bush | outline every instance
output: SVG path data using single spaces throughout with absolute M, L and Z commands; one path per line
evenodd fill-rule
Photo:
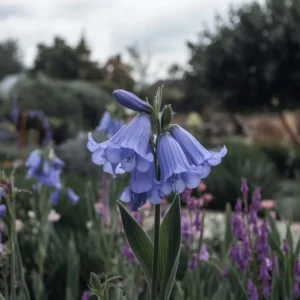
M 61 81 L 49 79 L 46 77 L 38 77 L 37 79 L 27 78 L 17 83 L 12 92 L 17 94 L 19 98 L 19 105 L 21 109 L 40 109 L 44 111 L 47 116 L 72 121 L 78 128 L 83 127 L 95 127 L 98 123 L 101 116 L 105 110 L 105 106 L 111 101 L 111 97 L 107 93 L 93 85 L 86 82 L 78 81 Z
M 240 183 L 242 177 L 246 177 L 250 185 L 250 192 L 256 187 L 261 187 L 261 192 L 265 199 L 275 198 L 279 190 L 279 176 L 275 165 L 266 155 L 257 148 L 252 146 L 235 143 L 227 145 L 228 153 L 223 159 L 221 164 L 213 168 L 209 177 L 204 180 L 208 187 L 208 192 L 213 193 L 214 199 L 210 204 L 210 208 L 217 209 L 224 209 L 227 201 L 233 206 L 240 195 Z

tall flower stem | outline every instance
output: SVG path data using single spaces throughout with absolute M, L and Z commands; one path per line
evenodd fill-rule
M 158 262 L 159 246 L 160 226 L 160 204 L 156 204 L 158 205 L 155 205 L 155 215 L 154 234 L 154 249 L 153 258 L 152 277 L 151 297 L 151 300 L 155 300 L 157 299 L 158 289 Z
M 16 300 L 17 299 L 16 294 L 16 236 L 15 221 L 15 205 L 13 197 L 11 197 L 11 207 L 10 205 L 11 213 L 11 221 L 9 233 L 9 238 L 11 254 L 11 298 L 12 300 Z

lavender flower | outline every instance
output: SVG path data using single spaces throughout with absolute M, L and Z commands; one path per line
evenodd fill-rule
M 183 214 L 181 220 L 181 224 L 182 236 L 183 242 L 188 249 L 189 249 L 190 245 L 189 240 L 192 232 L 191 228 L 190 221 L 186 214 Z
M 189 262 L 188 267 L 190 270 L 194 270 L 195 269 L 197 265 L 197 260 L 198 262 L 196 255 L 195 256 L 194 254 Z
M 93 140 L 91 132 L 88 137 L 89 139 L 87 146 L 92 153 L 92 160 L 95 164 L 102 165 L 105 172 L 109 173 L 116 177 L 116 174 L 133 171 L 136 167 L 141 172 L 145 172 L 149 170 L 151 164 L 154 160 L 153 155 L 150 150 L 149 145 L 151 130 L 150 118 L 146 113 L 141 113 L 134 118 L 130 123 L 124 126 L 111 138 L 107 141 L 101 143 L 97 143 Z
M 258 222 L 257 213 L 260 207 L 260 201 L 261 199 L 260 190 L 258 187 L 253 194 L 252 198 L 252 202 L 250 208 L 249 222 L 252 226 L 252 229 L 253 233 L 258 234 L 259 232 L 258 226 Z
M 247 180 L 246 178 L 242 178 L 241 183 L 241 191 L 243 194 L 247 194 L 247 193 L 249 189 L 247 184 Z
M 283 244 L 283 249 L 282 250 L 285 254 L 288 253 L 289 249 L 289 247 L 288 243 L 286 239 L 284 239 Z
M 149 103 L 142 100 L 132 93 L 129 92 L 124 90 L 115 90 L 113 93 L 114 98 L 123 106 L 130 109 L 138 112 L 142 112 L 150 114 L 153 112 L 153 108 Z
M 82 295 L 81 300 L 89 300 L 89 296 L 88 291 L 84 291 Z
M 250 297 L 251 300 L 258 300 L 259 298 L 258 292 L 256 287 L 251 279 L 249 279 L 248 282 L 247 287 L 248 293 Z
M 201 248 L 198 258 L 199 260 L 208 261 L 210 256 L 207 250 L 207 247 L 205 243 L 204 242 L 201 246 Z
M 182 149 L 190 165 L 194 165 L 197 167 L 202 166 L 203 170 L 202 171 L 202 179 L 208 176 L 211 170 L 211 166 L 215 166 L 219 164 L 224 156 L 226 155 L 227 151 L 225 145 L 219 152 L 209 151 L 204 148 L 190 133 L 182 128 L 178 125 L 171 125 L 169 131 L 172 136 L 178 143 Z
M 203 166 L 196 167 L 190 165 L 183 151 L 179 145 L 173 137 L 168 133 L 164 133 L 159 136 L 158 144 L 157 149 L 157 155 L 161 173 L 162 189 L 165 195 L 169 195 L 172 191 L 176 193 L 182 193 L 186 187 L 191 189 L 196 188 L 199 184 L 201 179 L 204 175 L 204 170 Z
M 294 277 L 293 292 L 293 296 L 294 298 L 298 298 L 300 295 L 299 285 L 300 281 L 300 259 L 298 258 L 297 257 L 294 267 Z
M 201 224 L 200 213 L 197 211 L 195 220 L 193 226 L 194 224 L 195 230 L 196 232 L 200 232 L 201 228 Z
M 131 249 L 127 243 L 125 243 L 123 249 L 122 253 L 132 265 L 137 265 L 138 262 L 137 262 L 136 258 L 133 253 Z

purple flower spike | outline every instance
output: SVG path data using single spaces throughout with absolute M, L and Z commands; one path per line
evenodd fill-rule
M 196 268 L 197 264 L 197 257 L 194 255 L 193 255 L 188 265 L 188 266 L 190 270 L 194 270 Z
M 282 249 L 284 253 L 288 253 L 289 249 L 289 247 L 288 243 L 286 239 L 284 239 L 283 244 L 283 249 Z
M 89 296 L 88 291 L 84 291 L 82 295 L 81 300 L 89 300 Z
M 225 156 L 227 152 L 227 148 L 225 146 L 218 152 L 210 151 L 206 149 L 187 131 L 178 125 L 172 125 L 169 130 L 169 131 L 172 136 L 178 143 L 182 149 L 190 165 L 195 165 L 196 167 L 201 166 L 203 167 L 202 179 L 208 176 L 211 170 L 211 166 L 215 166 L 219 164 L 224 156 Z
M 249 279 L 248 282 L 247 287 L 248 293 L 250 297 L 251 300 L 258 300 L 259 298 L 258 292 L 256 287 L 251 279 Z
M 200 252 L 198 258 L 200 259 L 198 260 L 208 261 L 210 256 L 207 250 L 206 244 L 204 244 L 206 243 L 202 244 Z
M 244 195 L 245 194 L 247 193 L 249 189 L 247 184 L 247 180 L 246 178 L 242 178 L 241 181 L 241 191 Z
M 124 90 L 115 90 L 113 93 L 114 98 L 123 106 L 132 110 L 139 112 L 143 112 L 149 114 L 153 113 L 153 107 L 147 102 L 142 100 L 134 94 Z
M 160 135 L 158 142 L 157 153 L 159 166 L 160 166 L 162 186 L 162 190 L 166 196 L 172 192 L 181 193 L 187 188 L 191 189 L 195 188 L 199 185 L 201 178 L 205 175 L 203 166 L 196 167 L 189 164 L 183 151 L 180 146 L 172 136 L 168 132 Z
M 107 141 L 101 143 L 97 143 L 93 140 L 91 132 L 88 137 L 89 140 L 87 146 L 92 153 L 92 160 L 95 164 L 104 166 L 103 168 L 105 172 L 109 173 L 116 177 L 116 174 L 120 174 L 126 172 L 132 172 L 136 167 L 139 172 L 147 172 L 154 160 L 154 158 L 149 147 L 149 144 L 151 132 L 151 127 L 150 118 L 146 113 L 141 113 L 134 118 L 130 123 L 124 126 L 111 138 Z
M 78 200 L 79 202 L 79 197 L 72 189 L 68 188 L 67 189 L 67 196 L 69 199 L 69 200 L 73 206 L 74 205 L 77 204 Z

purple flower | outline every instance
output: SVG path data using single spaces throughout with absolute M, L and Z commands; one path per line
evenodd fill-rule
M 223 276 L 221 277 L 227 277 L 229 273 L 229 269 L 227 264 L 226 263 L 223 267 L 221 275 Z
M 231 231 L 238 241 L 245 241 L 246 237 L 247 239 L 246 229 L 245 225 L 239 214 L 235 213 L 234 213 L 232 217 L 231 224 Z
M 122 254 L 123 252 L 123 254 L 132 265 L 136 265 L 138 262 L 136 258 L 131 249 L 127 243 L 125 243 L 123 249 Z
M 29 178 L 33 177 L 34 173 L 40 168 L 42 161 L 42 159 L 41 154 L 39 150 L 35 150 L 33 151 L 32 151 L 27 160 L 25 163 L 25 165 L 27 168 L 27 177 Z
M 293 296 L 294 298 L 298 298 L 300 295 L 299 284 L 298 282 L 294 282 L 293 289 Z
M 211 151 L 207 150 L 187 131 L 178 125 L 172 125 L 169 130 L 169 131 L 172 136 L 178 143 L 182 149 L 190 165 L 194 165 L 197 167 L 202 166 L 203 168 L 202 175 L 202 179 L 208 176 L 211 170 L 211 166 L 215 166 L 219 164 L 224 156 L 226 155 L 227 151 L 225 146 L 218 152 Z
M 134 94 L 124 90 L 115 90 L 113 93 L 114 98 L 123 106 L 130 109 L 138 112 L 142 112 L 150 114 L 153 112 L 153 107 L 147 102 L 142 100 Z
M 253 282 L 251 278 L 250 280 L 249 278 L 247 286 L 248 293 L 250 297 L 251 300 L 258 300 L 259 298 L 258 292 L 256 287 Z
M 159 136 L 157 151 L 158 162 L 160 167 L 160 172 L 162 184 L 162 190 L 166 196 L 172 192 L 178 193 L 182 193 L 186 187 L 191 189 L 196 188 L 199 184 L 201 179 L 204 175 L 204 166 L 195 167 L 197 166 L 191 166 L 187 160 L 182 149 L 173 137 L 168 133 L 164 133 Z
M 53 191 L 50 196 L 50 200 L 52 204 L 53 205 L 57 205 L 59 200 L 60 195 L 60 191 L 61 190 L 57 189 Z
M 261 200 L 260 194 L 260 190 L 258 187 L 253 194 L 252 198 L 252 202 L 250 206 L 250 209 L 249 222 L 252 226 L 252 229 L 253 233 L 258 234 L 259 234 L 258 223 L 257 213 L 260 207 L 260 198 Z
M 244 195 L 245 194 L 247 193 L 249 189 L 247 184 L 247 180 L 246 178 L 242 178 L 241 181 L 241 191 Z
M 235 212 L 240 214 L 242 211 L 242 203 L 241 199 L 238 199 L 235 206 Z
M 82 295 L 81 300 L 89 300 L 89 296 L 88 291 L 84 291 Z
M 264 220 L 260 228 L 260 231 L 257 240 L 256 248 L 258 253 L 259 260 L 262 262 L 265 261 L 265 258 L 268 257 L 268 225 L 266 220 Z
M 87 146 L 92 153 L 92 160 L 95 164 L 104 166 L 103 168 L 105 172 L 109 173 L 116 177 L 116 174 L 133 171 L 136 167 L 139 172 L 144 172 L 148 171 L 154 159 L 149 146 L 151 131 L 150 117 L 146 113 L 141 113 L 134 118 L 130 123 L 124 126 L 111 138 L 107 141 L 101 143 L 97 143 L 93 140 L 91 132 L 88 137 L 89 139 Z
M 208 261 L 210 256 L 207 250 L 206 244 L 204 242 L 201 246 L 201 248 L 198 258 L 199 260 Z
M 76 203 L 79 201 L 79 197 L 72 189 L 68 188 L 66 189 L 67 195 L 67 196 L 72 205 L 78 204 Z
M 188 266 L 190 270 L 194 270 L 196 268 L 197 264 L 197 257 L 194 255 L 193 255 L 188 265 Z
M 195 230 L 196 232 L 200 232 L 201 228 L 201 224 L 200 213 L 197 211 L 195 220 L 193 226 L 194 224 Z
M 189 240 L 192 233 L 190 221 L 186 214 L 182 214 L 181 222 L 181 226 L 183 242 L 188 249 L 190 245 L 189 243 Z

